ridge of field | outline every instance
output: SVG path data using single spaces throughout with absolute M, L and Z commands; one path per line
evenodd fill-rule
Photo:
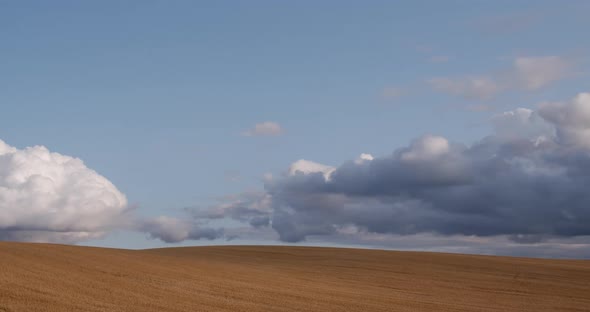
M 242 246 L 189 247 L 135 250 L 44 244 L 0 242 L 0 312 L 29 311 L 299 311 L 553 311 L 590 311 L 590 260 L 557 260 L 420 252 L 408 252 L 318 247 Z

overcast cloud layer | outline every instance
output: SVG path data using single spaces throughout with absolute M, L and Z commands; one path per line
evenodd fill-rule
M 492 120 L 496 132 L 468 146 L 434 135 L 425 135 L 383 157 L 374 157 L 368 154 L 335 167 L 304 160 L 294 162 L 282 177 L 267 180 L 264 192 L 242 194 L 212 208 L 208 214 L 196 213 L 195 218 L 216 218 L 227 217 L 247 223 L 254 227 L 271 227 L 283 242 L 297 242 L 324 236 L 380 234 L 411 235 L 424 234 L 442 236 L 505 237 L 517 244 L 532 244 L 550 240 L 590 235 L 590 112 L 590 93 L 581 93 L 569 101 L 540 104 L 537 111 L 523 108 L 497 115 Z

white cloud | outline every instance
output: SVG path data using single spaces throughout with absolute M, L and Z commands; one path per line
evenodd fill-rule
M 428 81 L 433 88 L 438 91 L 470 99 L 488 100 L 500 93 L 513 90 L 526 91 L 533 91 L 541 89 L 548 86 L 553 83 L 571 76 L 572 72 L 572 67 L 570 62 L 558 56 L 546 56 L 542 57 L 520 57 L 515 59 L 511 67 L 498 74 L 494 74 L 460 77 L 445 77 L 433 78 Z
M 517 58 L 514 62 L 513 74 L 516 78 L 518 87 L 527 90 L 536 90 L 544 87 L 554 82 L 567 77 L 571 74 L 570 70 L 571 66 L 568 62 L 561 58 L 556 56 L 550 56 L 546 57 L 523 57 Z
M 375 158 L 370 154 L 366 153 L 362 153 L 358 158 L 354 160 L 355 164 L 361 164 L 366 163 L 373 160 Z
M 575 98 L 570 101 L 564 102 L 560 102 L 542 103 L 539 108 L 539 114 L 546 120 L 555 125 L 556 133 L 560 143 L 573 146 L 590 148 L 590 93 L 580 93 Z
M 401 154 L 401 160 L 406 161 L 432 160 L 449 153 L 450 149 L 450 145 L 447 139 L 440 136 L 426 135 L 412 142 L 408 150 Z
M 283 128 L 277 122 L 265 121 L 267 122 L 258 123 L 252 128 L 243 132 L 242 131 L 242 135 L 247 136 L 278 136 L 283 134 L 284 132 Z
M 335 167 L 333 167 L 310 161 L 303 159 L 301 159 L 290 165 L 288 172 L 288 176 L 293 176 L 299 174 L 307 175 L 314 173 L 322 173 L 326 181 L 328 181 L 333 171 L 335 171 Z
M 51 152 L 43 146 L 37 146 L 19 149 L 10 146 L 0 140 L 0 239 L 63 242 L 75 242 L 99 237 L 114 227 L 122 226 L 126 220 L 128 208 L 126 197 L 109 180 L 90 169 L 79 159 Z

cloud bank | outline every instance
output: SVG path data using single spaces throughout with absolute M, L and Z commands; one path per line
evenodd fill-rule
M 283 242 L 297 242 L 312 238 L 345 235 L 425 235 L 475 237 L 505 237 L 516 244 L 532 244 L 554 239 L 590 236 L 590 153 L 590 93 L 582 93 L 567 102 L 543 103 L 536 110 L 520 109 L 497 115 L 491 119 L 496 132 L 469 146 L 453 142 L 441 136 L 425 135 L 383 157 L 377 157 L 367 154 L 336 167 L 320 164 L 307 160 L 300 160 L 292 164 L 283 176 L 267 180 L 264 192 L 243 196 L 216 207 L 215 218 L 225 217 L 274 229 Z
M 445 244 L 444 250 L 450 251 L 553 256 L 557 255 L 580 256 L 590 245 L 590 150 L 590 93 L 580 93 L 569 101 L 541 103 L 536 109 L 521 108 L 495 115 L 491 120 L 494 132 L 468 146 L 437 135 L 424 135 L 380 158 L 366 153 L 337 167 L 302 159 L 290 165 L 282 175 L 267 175 L 264 180 L 264 190 L 228 196 L 207 209 L 188 209 L 186 218 L 168 217 L 142 218 L 129 208 L 124 194 L 105 178 L 87 167 L 79 159 L 51 152 L 40 145 L 19 150 L 0 141 L 0 239 L 73 243 L 98 238 L 115 229 L 134 230 L 171 244 L 185 240 L 231 238 L 246 234 L 250 239 L 275 237 L 284 242 L 321 241 L 342 244 L 367 244 L 384 247 L 393 241 L 398 246 L 405 244 L 408 248 L 429 249 Z M 217 220 L 231 220 L 240 226 L 221 229 L 203 226 Z M 403 236 L 411 239 L 402 243 Z

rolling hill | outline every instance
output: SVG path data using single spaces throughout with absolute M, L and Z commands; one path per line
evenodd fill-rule
M 590 311 L 590 260 L 554 260 L 416 252 L 406 252 L 329 248 L 256 246 L 191 247 L 142 250 L 127 250 L 44 244 L 0 242 L 0 311 L 290 311 Z

